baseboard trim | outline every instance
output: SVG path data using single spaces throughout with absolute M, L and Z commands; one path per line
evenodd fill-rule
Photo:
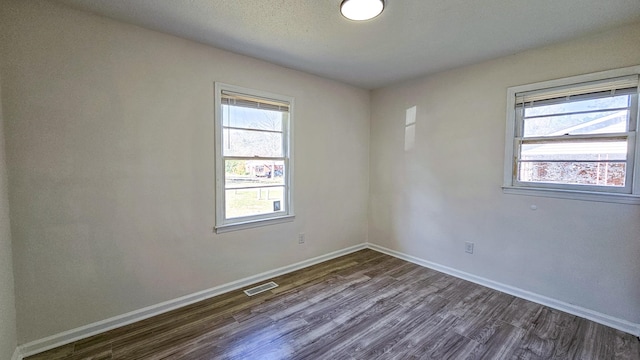
M 375 244 L 368 243 L 367 247 L 373 250 L 435 270 L 456 277 L 505 293 L 562 311 L 632 334 L 640 337 L 640 324 L 630 322 L 626 320 L 614 317 L 585 308 L 515 287 L 484 278 L 436 263 L 419 258 Z
M 104 332 L 139 321 L 225 293 L 245 287 L 274 277 L 279 276 L 310 266 L 367 248 L 367 244 L 363 243 L 353 246 L 269 271 L 188 295 L 137 310 L 60 333 L 19 346 L 16 350 L 19 359 L 30 356 Z
M 16 347 L 16 348 L 11 358 L 11 360 L 22 360 L 23 358 L 19 347 Z

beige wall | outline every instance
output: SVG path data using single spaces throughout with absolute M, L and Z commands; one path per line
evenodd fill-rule
M 365 242 L 367 238 L 369 95 L 367 91 L 188 41 L 39 1 L 9 1 L 0 16 L 3 100 L 5 114 L 16 286 L 19 342 L 23 343 L 262 272 Z M 217 235 L 212 233 L 214 222 L 214 164 L 213 81 L 218 81 L 295 97 L 295 222 Z M 297 233 L 306 233 L 306 245 L 297 245 Z
M 502 193 L 506 95 L 507 87 L 609 69 L 640 64 L 640 24 L 631 26 L 553 46 L 538 49 L 380 89 L 372 93 L 369 241 L 383 246 L 462 271 L 632 322 L 640 323 L 640 206 L 509 195 Z M 416 147 L 411 151 L 404 152 L 405 109 L 417 105 Z M 475 241 L 475 254 L 469 255 L 464 253 L 464 241 Z M 529 208 L 534 204 L 538 207 L 536 212 Z
M 0 359 L 10 359 L 17 345 L 16 328 L 16 316 L 14 292 L 14 281 L 12 255 L 12 245 L 9 218 L 9 207 L 7 187 L 7 178 L 5 158 L 4 124 L 2 112 L 2 97 L 0 93 Z

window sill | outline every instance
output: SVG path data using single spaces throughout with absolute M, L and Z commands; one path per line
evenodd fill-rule
M 280 217 L 260 220 L 251 221 L 229 224 L 221 225 L 214 228 L 217 234 L 246 229 L 259 227 L 277 224 L 289 222 L 293 221 L 295 219 L 295 215 L 288 215 Z
M 531 196 L 549 197 L 585 201 L 589 201 L 615 203 L 633 205 L 640 205 L 640 196 L 628 194 L 605 193 L 571 190 L 566 190 L 524 187 L 502 186 L 503 193 L 508 194 Z

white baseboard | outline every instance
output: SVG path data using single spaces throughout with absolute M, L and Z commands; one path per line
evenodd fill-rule
M 20 349 L 21 348 L 17 347 L 16 348 L 11 359 L 12 360 L 22 360 L 23 358 L 22 353 L 21 355 Z
M 134 311 L 90 324 L 37 340 L 19 346 L 14 357 L 18 354 L 18 360 L 36 354 L 79 340 L 164 313 L 194 303 L 259 282 L 329 260 L 360 250 L 364 249 L 368 246 L 363 243 L 293 264 L 208 289 Z
M 640 324 L 630 322 L 626 320 L 614 317 L 585 308 L 518 288 L 481 277 L 409 255 L 374 244 L 368 243 L 368 248 L 377 251 L 444 273 L 502 292 L 527 300 L 575 315 L 640 337 Z

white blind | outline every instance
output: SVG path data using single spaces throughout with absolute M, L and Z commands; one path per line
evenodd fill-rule
M 625 95 L 637 93 L 639 80 L 637 75 L 632 75 L 623 77 L 583 83 L 571 85 L 520 93 L 516 93 L 516 105 L 522 106 L 524 103 L 528 106 L 544 105 L 553 103 L 564 102 L 603 97 L 608 97 L 616 95 Z
M 267 110 L 285 112 L 289 112 L 289 103 L 277 100 L 255 97 L 245 95 L 222 90 L 221 99 L 222 104 L 226 105 Z

